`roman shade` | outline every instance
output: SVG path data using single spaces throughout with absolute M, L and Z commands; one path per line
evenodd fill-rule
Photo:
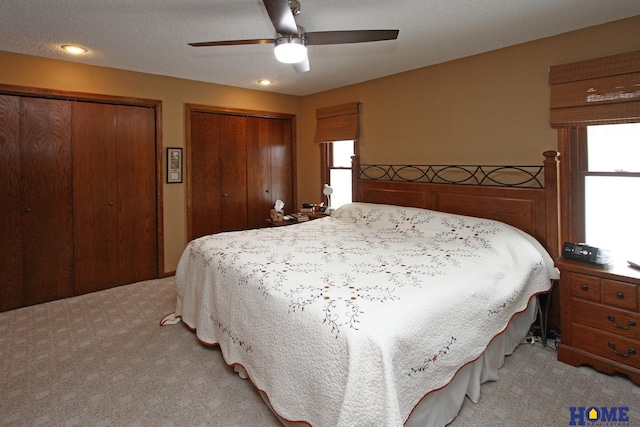
M 357 139 L 359 127 L 359 102 L 355 102 L 336 106 L 316 109 L 317 124 L 316 129 L 315 142 L 320 143 L 325 143 L 334 141 L 353 140 Z
M 640 50 L 622 54 L 561 65 L 552 66 L 549 73 L 550 95 L 550 121 L 553 128 L 635 122 L 640 120 Z

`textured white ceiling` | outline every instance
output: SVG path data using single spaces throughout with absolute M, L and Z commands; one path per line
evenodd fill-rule
M 400 29 L 398 40 L 348 45 L 309 46 L 310 72 L 298 74 L 290 66 L 276 62 L 272 45 L 261 45 L 196 48 L 186 45 L 190 42 L 274 37 L 274 31 L 261 0 L 0 0 L 0 50 L 241 87 L 295 95 L 305 95 L 451 60 L 640 14 L 640 0 L 301 0 L 302 12 L 295 20 L 308 31 L 367 29 Z M 59 50 L 59 44 L 80 44 L 91 51 L 80 58 L 70 57 Z M 255 81 L 262 78 L 272 79 L 276 83 L 268 88 L 260 88 Z

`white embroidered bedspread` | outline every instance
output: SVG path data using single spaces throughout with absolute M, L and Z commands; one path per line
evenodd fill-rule
M 499 222 L 418 209 L 355 202 L 338 209 L 333 216 L 290 226 L 223 233 L 200 238 L 190 242 L 179 263 L 176 276 L 178 300 L 175 314 L 195 330 L 200 341 L 219 344 L 227 364 L 242 364 L 256 386 L 267 394 L 275 411 L 286 420 L 307 422 L 314 426 L 401 426 L 424 395 L 447 384 L 461 366 L 479 357 L 493 337 L 505 329 L 513 315 L 525 309 L 533 295 L 546 291 L 558 274 L 550 257 L 536 240 L 517 229 Z

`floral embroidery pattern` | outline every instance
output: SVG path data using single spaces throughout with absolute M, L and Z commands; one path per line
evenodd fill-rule
M 301 285 L 284 294 L 290 297 L 292 301 L 289 305 L 291 312 L 302 311 L 308 306 L 318 301 L 323 301 L 324 323 L 331 328 L 331 332 L 337 339 L 341 326 L 348 325 L 350 329 L 358 330 L 358 317 L 364 312 L 360 307 L 360 301 L 379 302 L 398 300 L 393 288 L 376 285 L 356 286 L 352 284 L 355 283 L 354 277 L 347 273 L 337 275 L 330 273 L 324 275 L 319 286 L 307 285 Z M 343 313 L 345 319 L 341 321 L 339 313 Z
M 516 300 L 517 297 L 519 293 L 517 290 L 514 290 L 503 302 L 489 309 L 488 316 L 496 315 L 502 311 Z
M 253 351 L 252 346 L 247 344 L 246 342 L 242 340 L 226 326 L 224 324 L 214 317 L 211 318 L 215 326 L 217 326 L 223 333 L 229 337 L 232 343 L 242 347 L 245 351 L 249 353 Z
M 411 367 L 407 373 L 408 376 L 413 376 L 419 373 L 423 373 L 432 367 L 438 360 L 445 356 L 451 351 L 453 344 L 457 341 L 456 337 L 451 337 L 447 343 L 441 347 L 437 353 L 425 359 L 419 366 L 415 367 Z

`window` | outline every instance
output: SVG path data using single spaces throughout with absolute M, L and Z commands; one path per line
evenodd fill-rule
M 347 140 L 343 141 L 335 141 L 327 143 L 321 145 L 323 152 L 322 158 L 323 166 L 323 183 L 327 183 L 333 190 L 330 202 L 330 207 L 336 209 L 343 205 L 352 201 L 352 165 L 351 158 L 355 153 L 356 141 L 352 140 Z
M 568 128 L 560 131 L 559 145 L 560 151 L 566 154 L 561 162 L 562 226 L 562 241 L 581 242 L 604 249 L 608 249 L 616 262 L 638 259 L 640 255 L 636 243 L 640 238 L 640 225 L 638 212 L 640 192 L 640 122 L 629 124 L 610 124 Z
M 329 205 L 334 209 L 352 201 L 352 168 L 351 157 L 356 154 L 359 128 L 359 118 L 360 102 L 353 102 L 345 104 L 316 109 L 316 130 L 315 141 L 321 146 L 321 176 L 323 184 L 328 184 L 333 190 Z M 323 194 L 323 199 L 327 202 L 326 198 Z
M 637 260 L 640 255 L 640 250 L 635 247 L 640 235 L 638 208 L 640 193 L 640 93 L 637 82 L 637 76 L 640 71 L 640 50 L 610 56 L 551 66 L 549 74 L 550 94 L 550 125 L 558 130 L 558 150 L 561 154 L 559 183 L 560 189 L 560 242 L 584 242 L 590 245 L 610 250 L 616 263 L 626 260 Z
M 640 123 L 591 126 L 586 127 L 586 144 L 576 144 L 587 152 L 577 154 L 584 159 L 585 168 L 579 172 L 583 179 L 584 197 L 584 214 L 585 242 L 589 245 L 611 250 L 613 257 L 622 261 L 629 259 L 638 259 L 640 252 L 637 245 L 640 240 Z

